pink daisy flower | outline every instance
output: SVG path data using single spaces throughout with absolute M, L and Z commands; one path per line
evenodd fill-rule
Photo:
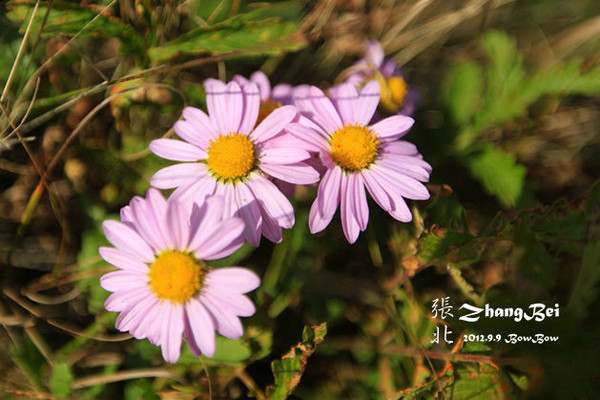
M 384 50 L 381 44 L 377 41 L 372 40 L 367 42 L 367 48 L 364 57 L 349 68 L 349 74 L 344 82 L 351 83 L 357 87 L 363 87 L 367 81 L 375 80 L 380 84 L 381 90 L 381 98 L 379 106 L 386 114 L 400 114 L 409 116 L 413 114 L 417 103 L 420 99 L 421 95 L 419 91 L 408 86 L 401 68 L 393 59 L 385 58 Z
M 426 200 L 430 196 L 422 182 L 428 181 L 432 167 L 423 160 L 415 145 L 398 139 L 407 133 L 415 121 L 411 117 L 399 115 L 392 116 L 368 126 L 379 102 L 379 83 L 371 80 L 360 92 L 351 84 L 341 84 L 332 91 L 332 101 L 319 89 L 313 86 L 298 94 L 296 104 L 300 112 L 313 122 L 309 125 L 296 123 L 290 125 L 285 129 L 311 145 L 312 149 L 319 152 L 319 157 L 326 171 L 319 185 L 317 197 L 310 210 L 309 225 L 312 233 L 320 232 L 329 225 L 340 203 L 342 227 L 347 240 L 351 243 L 355 242 L 360 232 L 366 229 L 369 216 L 365 187 L 376 202 L 394 218 L 403 222 L 411 221 L 412 215 L 404 199 Z
M 239 316 L 252 316 L 255 311 L 254 304 L 243 294 L 258 288 L 260 279 L 250 270 L 238 267 L 212 269 L 203 261 L 223 258 L 235 252 L 245 242 L 241 234 L 244 224 L 240 218 L 222 218 L 225 203 L 220 197 L 212 197 L 202 204 L 185 207 L 172 197 L 167 202 L 157 190 L 151 188 L 144 198 L 136 196 L 121 211 L 121 222 L 105 220 L 103 227 L 107 238 L 115 247 L 101 247 L 98 252 L 109 263 L 117 267 L 117 271 L 106 273 L 100 280 L 101 286 L 112 293 L 105 302 L 107 311 L 120 312 L 116 322 L 116 328 L 139 339 L 148 338 L 151 343 L 160 346 L 165 361 L 173 363 L 179 359 L 183 334 L 191 351 L 198 357 L 202 354 L 211 357 L 215 350 L 215 331 L 230 339 L 238 339 L 244 334 Z
M 245 222 L 244 236 L 253 246 L 259 246 L 261 235 L 274 242 L 282 241 L 282 228 L 290 229 L 295 221 L 293 209 L 290 202 L 269 179 L 274 178 L 294 184 L 312 184 L 319 180 L 318 172 L 304 162 L 311 157 L 306 148 L 298 145 L 299 141 L 293 136 L 284 131 L 285 127 L 297 118 L 296 108 L 292 106 L 283 106 L 276 109 L 256 126 L 260 103 L 259 91 L 256 84 L 250 83 L 241 86 L 236 82 L 224 83 L 210 78 L 204 83 L 207 94 L 208 115 L 199 109 L 188 107 L 183 110 L 183 120 L 177 121 L 174 126 L 175 131 L 184 141 L 169 139 L 158 139 L 150 142 L 150 149 L 159 156 L 171 160 L 187 162 L 160 169 L 151 179 L 152 186 L 163 189 L 177 188 L 172 195 L 183 201 L 198 200 L 215 193 L 225 198 L 225 216 L 240 216 Z

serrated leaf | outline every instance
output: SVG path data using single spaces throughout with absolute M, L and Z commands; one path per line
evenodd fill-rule
M 52 374 L 50 380 L 50 386 L 52 394 L 59 397 L 68 397 L 71 392 L 71 384 L 73 380 L 72 372 L 70 366 L 66 362 L 62 361 L 55 364 L 52 370 Z
M 287 398 L 296 388 L 305 370 L 308 358 L 314 353 L 317 345 L 323 341 L 327 331 L 326 323 L 313 326 L 305 326 L 302 336 L 303 340 L 295 346 L 279 360 L 276 360 L 271 363 L 271 368 L 274 375 L 274 385 L 267 387 L 267 394 L 270 400 L 282 400 Z
M 506 207 L 511 207 L 515 206 L 520 197 L 524 187 L 526 171 L 525 167 L 517 163 L 515 156 L 491 145 L 483 145 L 480 150 L 465 157 L 465 162 L 473 176 L 479 179 L 488 193 L 493 195 Z
M 432 233 L 428 233 L 422 236 L 419 240 L 419 252 L 416 257 L 428 264 L 437 265 L 445 264 L 449 262 L 457 263 L 462 262 L 471 262 L 473 258 L 477 256 L 476 238 L 468 233 L 442 230 L 442 232 Z
M 502 371 L 485 364 L 475 365 L 458 365 L 455 370 L 455 378 L 454 385 L 448 390 L 447 394 L 453 399 L 459 399 L 463 400 L 474 399 L 510 399 L 515 398 L 515 390 L 511 381 L 505 375 Z
M 132 27 L 119 21 L 116 17 L 104 15 L 98 15 L 100 9 L 90 6 L 86 6 L 60 1 L 54 1 L 41 32 L 42 37 L 54 37 L 61 34 L 71 36 L 81 32 L 80 35 L 91 36 L 102 35 L 108 37 L 117 37 L 121 43 L 119 50 L 124 55 L 143 55 L 145 48 L 144 41 Z M 27 4 L 12 4 L 9 8 L 8 17 L 15 21 L 24 22 L 19 32 L 23 33 L 32 11 L 35 1 Z M 47 5 L 40 2 L 32 27 L 32 32 L 38 32 L 47 12 Z M 97 19 L 83 31 L 82 30 L 93 18 Z
M 238 50 L 243 51 L 239 55 L 276 55 L 286 51 L 297 51 L 307 43 L 301 35 L 296 34 L 297 24 L 290 22 L 283 22 L 274 18 L 261 21 L 255 21 L 245 18 L 243 14 L 207 28 L 198 28 L 172 41 L 158 47 L 148 49 L 148 56 L 153 63 L 160 63 L 182 55 L 195 56 L 206 53 L 219 54 Z

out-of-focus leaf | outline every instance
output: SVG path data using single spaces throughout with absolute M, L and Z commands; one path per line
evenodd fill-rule
M 279 360 L 272 361 L 271 367 L 274 375 L 274 385 L 267 387 L 267 394 L 270 400 L 282 400 L 287 398 L 296 388 L 305 370 L 308 357 L 314 353 L 317 345 L 323 341 L 327 331 L 326 323 L 313 326 L 305 326 L 302 337 L 302 341 L 295 346 Z
M 424 262 L 435 265 L 450 263 L 472 262 L 473 258 L 477 256 L 477 249 L 476 238 L 470 234 L 446 230 L 442 230 L 435 233 L 428 233 L 422 236 L 419 240 L 420 249 L 417 257 Z
M 454 385 L 446 391 L 450 398 L 463 400 L 474 399 L 514 399 L 516 394 L 512 383 L 509 378 L 505 376 L 503 372 L 488 365 L 482 364 L 477 365 L 469 364 L 463 364 L 455 367 L 455 378 Z
M 277 18 L 271 18 L 264 20 L 253 20 L 257 16 L 252 13 L 231 18 L 221 23 L 208 27 L 204 27 L 193 30 L 172 41 L 158 47 L 149 48 L 148 55 L 152 62 L 160 63 L 182 55 L 197 55 L 205 53 L 218 54 L 238 50 L 243 50 L 243 55 L 276 55 L 286 51 L 297 51 L 307 43 L 303 36 L 295 33 L 297 29 L 297 23 L 281 21 Z
M 524 278 L 533 283 L 541 285 L 549 290 L 554 284 L 556 279 L 557 267 L 554 259 L 536 239 L 535 234 L 529 231 L 521 230 L 514 235 L 514 242 L 516 246 L 515 253 L 518 259 L 518 264 L 520 265 L 519 274 Z
M 42 31 L 42 37 L 54 37 L 61 34 L 72 36 L 82 31 L 80 35 L 115 37 L 119 39 L 121 43 L 119 50 L 124 55 L 143 55 L 145 50 L 144 41 L 132 27 L 121 22 L 114 16 L 101 15 L 82 32 L 84 26 L 97 16 L 100 9 L 90 6 L 86 6 L 60 1 L 54 1 Z M 23 33 L 29 20 L 35 1 L 27 4 L 19 3 L 14 3 L 9 7 L 8 17 L 15 21 L 24 22 L 19 31 Z M 39 31 L 48 7 L 43 1 L 39 6 L 32 27 L 33 32 Z
M 18 344 L 12 342 L 10 346 L 12 358 L 15 362 L 29 379 L 32 382 L 39 387 L 41 387 L 41 378 L 42 368 L 45 364 L 44 358 L 37 348 L 30 340 L 27 339 Z
M 465 157 L 466 164 L 473 175 L 481 181 L 487 191 L 492 194 L 506 207 L 511 207 L 515 206 L 520 197 L 524 187 L 526 171 L 525 167 L 517 163 L 515 156 L 507 153 L 491 145 L 484 145 L 477 151 Z
M 474 62 L 464 61 L 458 61 L 450 70 L 449 77 L 445 87 L 444 95 L 446 106 L 450 111 L 455 122 L 461 125 L 467 124 L 476 112 L 481 101 L 483 84 L 483 73 L 481 67 Z
M 55 364 L 52 370 L 52 374 L 50 380 L 50 386 L 52 394 L 59 397 L 68 397 L 71 392 L 71 384 L 73 379 L 73 375 L 70 366 L 66 362 L 62 361 Z
M 589 305 L 595 300 L 598 295 L 598 288 L 600 280 L 600 207 L 600 182 L 597 182 L 594 186 L 589 197 L 586 208 L 589 224 L 589 241 L 583 253 L 582 267 L 580 271 L 572 294 L 568 306 L 568 312 L 575 318 L 579 320 L 585 317 L 589 311 Z
M 209 364 L 238 364 L 248 359 L 251 355 L 251 350 L 247 342 L 243 340 L 233 340 L 217 335 L 216 338 L 216 345 L 215 354 L 211 358 L 203 357 L 202 362 Z M 182 350 L 181 356 L 177 363 L 181 365 L 187 365 L 199 363 L 201 361 L 195 356 L 194 356 L 187 346 L 184 346 Z M 151 345 L 149 343 L 139 347 L 148 349 Z

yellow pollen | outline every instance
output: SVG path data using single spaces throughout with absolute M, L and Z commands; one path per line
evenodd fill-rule
M 386 112 L 395 113 L 404 105 L 405 99 L 408 92 L 408 87 L 401 75 L 387 78 L 381 77 L 376 78 L 381 88 L 381 96 L 380 105 Z
M 358 171 L 367 167 L 374 162 L 378 154 L 378 148 L 379 142 L 376 135 L 366 127 L 357 124 L 355 125 L 346 125 L 333 133 L 330 142 L 331 148 L 330 155 L 334 162 L 347 172 L 351 172 Z
M 282 104 L 273 100 L 269 97 L 267 100 L 261 101 L 258 118 L 257 119 L 256 125 L 260 124 L 268 115 L 276 109 L 282 106 Z
M 149 284 L 151 289 L 159 299 L 168 301 L 178 304 L 183 304 L 197 293 L 201 289 L 205 272 L 204 266 L 194 257 L 190 254 L 186 252 L 171 250 L 165 250 L 158 255 L 150 267 L 148 275 L 150 280 Z
M 255 166 L 256 159 L 254 146 L 250 140 L 246 135 L 233 132 L 226 135 L 221 134 L 218 138 L 211 140 L 211 144 L 208 150 L 208 154 L 207 163 L 210 171 L 217 180 L 225 182 L 234 182 L 243 179 L 248 176 Z

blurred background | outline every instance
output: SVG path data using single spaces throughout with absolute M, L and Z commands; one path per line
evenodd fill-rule
M 380 0 L 255 2 L 243 0 L 152 0 L 44 1 L 18 0 L 0 3 L 0 311 L 0 398 L 220 399 L 591 399 L 600 398 L 600 325 L 597 320 L 600 267 L 600 113 L 600 3 L 596 0 Z M 244 319 L 245 335 L 239 342 L 218 338 L 216 357 L 195 359 L 186 348 L 178 364 L 165 364 L 158 348 L 114 330 L 115 315 L 102 308 L 108 293 L 99 286 L 99 277 L 112 268 L 99 257 L 97 247 L 108 244 L 101 229 L 102 220 L 115 219 L 133 195 L 144 194 L 155 171 L 171 163 L 151 154 L 147 145 L 154 138 L 175 136 L 172 127 L 185 105 L 206 106 L 201 82 L 209 77 L 225 80 L 261 69 L 273 83 L 312 84 L 324 89 L 343 80 L 348 67 L 364 56 L 368 39 L 380 41 L 387 56 L 401 65 L 407 86 L 419 93 L 414 126 L 405 139 L 414 143 L 432 167 L 430 200 L 410 203 L 415 220 L 407 225 L 394 220 L 370 200 L 370 225 L 353 246 L 345 241 L 337 215 L 325 232 L 311 236 L 306 222 L 316 188 L 299 188 L 293 199 L 297 223 L 277 246 L 264 240 L 258 249 L 248 245 L 214 266 L 243 265 L 256 271 L 264 282 L 251 296 L 257 306 L 256 316 Z M 536 323 L 497 319 L 468 323 L 458 320 L 460 304 L 524 307 L 537 302 L 560 307 L 560 316 Z M 510 334 L 559 336 L 549 344 L 459 341 L 463 335 Z M 434 318 L 431 301 L 448 297 L 454 318 Z M 452 343 L 431 343 L 437 329 L 447 325 Z

